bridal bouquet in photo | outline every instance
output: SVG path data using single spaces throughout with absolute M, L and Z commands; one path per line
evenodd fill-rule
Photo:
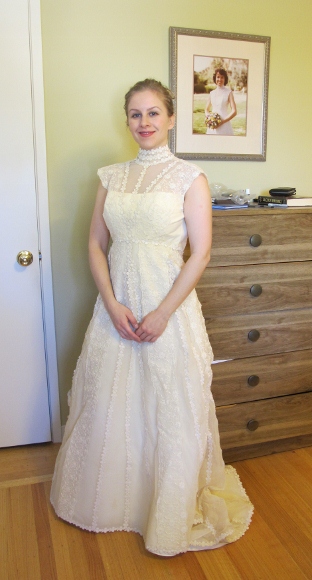
M 205 121 L 206 126 L 210 129 L 216 129 L 220 124 L 222 120 L 219 114 L 217 113 L 212 112 L 207 114 Z

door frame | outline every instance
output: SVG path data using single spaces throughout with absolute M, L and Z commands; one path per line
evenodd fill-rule
M 40 11 L 40 0 L 28 0 L 30 50 L 32 103 L 34 150 L 35 168 L 34 166 L 37 207 L 39 250 L 42 256 L 40 273 L 41 279 L 42 313 L 44 332 L 46 365 L 52 439 L 53 443 L 60 442 L 62 438 L 61 427 L 57 361 L 54 310 L 50 237 L 47 172 L 44 100 L 42 53 L 41 20 Z

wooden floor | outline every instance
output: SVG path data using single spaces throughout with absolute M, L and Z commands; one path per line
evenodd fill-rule
M 53 468 L 58 446 L 50 444 L 0 450 L 0 580 L 170 580 L 220 580 L 224 579 L 269 580 L 299 580 L 312 578 L 312 447 L 234 463 L 244 485 L 255 506 L 255 514 L 250 528 L 244 537 L 235 543 L 213 551 L 191 552 L 170 558 L 158 557 L 147 552 L 144 548 L 143 540 L 138 534 L 122 532 L 107 534 L 96 534 L 83 531 L 60 520 L 56 517 L 49 503 L 49 493 Z

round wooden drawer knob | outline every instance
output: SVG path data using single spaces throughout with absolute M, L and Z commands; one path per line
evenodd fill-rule
M 247 382 L 250 387 L 254 387 L 258 385 L 260 381 L 260 380 L 259 376 L 255 375 L 252 375 L 248 377 Z
M 260 337 L 260 332 L 258 330 L 254 329 L 248 332 L 248 339 L 252 342 L 256 342 Z
M 251 286 L 250 290 L 250 294 L 255 297 L 257 297 L 261 295 L 262 293 L 262 289 L 261 285 L 257 284 L 255 284 Z
M 259 426 L 259 425 L 258 421 L 254 420 L 249 420 L 247 424 L 247 429 L 250 431 L 256 431 Z
M 249 241 L 251 246 L 256 247 L 260 246 L 262 242 L 262 238 L 261 235 L 257 234 L 255 234 L 251 236 Z

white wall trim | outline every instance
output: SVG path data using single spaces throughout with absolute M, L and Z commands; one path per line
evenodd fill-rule
M 41 266 L 41 279 L 46 358 L 52 438 L 52 442 L 60 442 L 62 437 L 61 426 L 58 380 L 56 348 L 54 311 L 50 238 L 47 173 L 45 127 L 43 79 L 41 26 L 40 9 L 40 0 L 28 0 L 29 12 L 29 18 L 31 74 L 33 112 L 33 125 L 35 160 L 36 191 L 37 199 L 38 225 L 40 250 L 42 255 Z

